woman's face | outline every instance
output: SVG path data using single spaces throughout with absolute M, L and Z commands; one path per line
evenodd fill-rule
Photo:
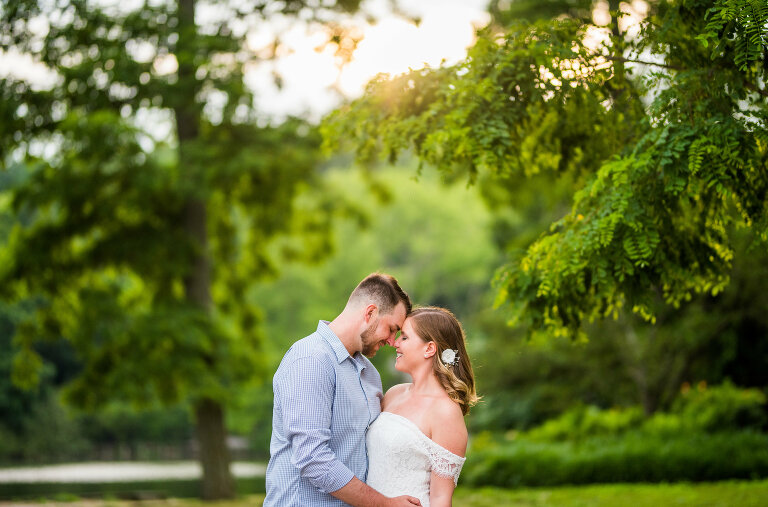
M 411 318 L 407 318 L 404 323 L 399 337 L 395 340 L 396 356 L 395 369 L 408 373 L 425 362 L 431 361 L 431 358 L 425 358 L 425 352 L 429 343 L 422 340 L 416 333 L 413 328 Z

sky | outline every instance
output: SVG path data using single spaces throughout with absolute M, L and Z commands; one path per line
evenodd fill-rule
M 344 22 L 345 27 L 356 26 L 362 37 L 350 62 L 341 69 L 332 45 L 322 45 L 327 36 L 324 31 L 309 29 L 289 18 L 270 17 L 270 23 L 263 23 L 259 31 L 248 33 L 247 44 L 256 52 L 270 44 L 276 34 L 280 34 L 284 47 L 278 59 L 250 67 L 246 74 L 246 83 L 256 91 L 256 106 L 261 116 L 270 121 L 279 120 L 291 115 L 302 116 L 315 121 L 340 104 L 344 98 L 354 98 L 362 94 L 366 83 L 380 71 L 394 75 L 426 66 L 439 66 L 444 59 L 449 64 L 462 60 L 473 41 L 476 28 L 486 25 L 490 19 L 485 9 L 488 0 L 399 0 L 399 5 L 410 16 L 420 18 L 419 26 L 389 11 L 384 0 L 368 0 L 363 4 L 365 11 L 374 13 L 377 21 L 371 25 L 362 13 Z M 56 74 L 26 54 L 3 54 L 0 50 L 0 77 L 10 75 L 30 81 L 43 88 L 57 78 Z M 155 60 L 155 70 L 161 72 L 176 72 L 175 57 Z M 47 28 L 45 21 L 39 20 L 31 25 L 32 29 L 44 33 Z M 278 89 L 274 77 L 277 73 L 282 79 L 282 86 Z M 110 7 L 112 0 L 99 0 Z M 125 0 L 133 9 L 135 1 Z M 203 17 L 208 13 L 197 12 Z
M 288 32 L 282 41 L 290 48 L 290 53 L 271 65 L 262 66 L 247 76 L 248 84 L 258 90 L 257 103 L 259 111 L 271 117 L 309 113 L 309 117 L 316 117 L 329 111 L 338 105 L 343 97 L 353 98 L 361 95 L 367 82 L 378 73 L 382 72 L 394 75 L 421 68 L 427 65 L 436 67 L 444 60 L 448 63 L 454 63 L 466 56 L 466 50 L 473 42 L 476 28 L 488 24 L 489 18 L 485 10 L 487 0 L 399 0 L 407 14 L 421 19 L 418 26 L 384 9 L 379 2 L 367 2 L 371 9 L 377 13 L 377 22 L 371 26 L 360 17 L 356 19 L 363 36 L 357 47 L 351 62 L 339 70 L 332 46 L 317 50 L 324 37 L 322 33 L 308 34 L 301 25 Z M 275 86 L 272 71 L 278 72 L 284 79 L 281 91 Z M 271 34 L 268 28 L 264 33 L 254 35 L 252 40 L 271 40 Z

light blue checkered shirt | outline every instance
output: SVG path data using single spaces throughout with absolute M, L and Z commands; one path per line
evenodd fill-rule
M 358 352 L 352 357 L 324 320 L 320 321 L 316 332 L 296 342 L 285 355 L 273 378 L 274 405 L 270 457 L 266 475 L 266 496 L 264 506 L 284 507 L 289 506 L 341 506 L 345 504 L 328 493 L 342 488 L 355 476 L 365 482 L 367 475 L 366 430 L 379 414 L 383 395 L 380 375 L 370 361 Z

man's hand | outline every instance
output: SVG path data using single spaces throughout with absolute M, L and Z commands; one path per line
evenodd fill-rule
M 403 507 L 420 506 L 421 504 L 417 498 L 405 495 L 397 497 L 389 498 L 386 505 L 389 507 Z
M 346 503 L 356 507 L 404 507 L 421 506 L 420 501 L 416 498 L 405 495 L 391 498 L 383 495 L 361 481 L 357 477 L 353 477 L 345 486 L 338 490 L 330 493 L 330 494 Z

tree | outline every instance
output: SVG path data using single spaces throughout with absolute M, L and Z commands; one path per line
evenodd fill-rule
M 359 0 L 328 2 L 209 2 L 193 0 L 146 2 L 137 8 L 106 2 L 9 0 L 0 7 L 0 47 L 4 53 L 27 55 L 54 77 L 47 82 L 32 82 L 11 75 L 0 80 L 0 162 L 5 170 L 22 175 L 0 188 L 13 211 L 15 224 L 0 255 L 0 291 L 9 304 L 23 302 L 25 310 L 15 323 L 14 377 L 19 385 L 34 385 L 43 362 L 35 347 L 40 340 L 70 340 L 83 366 L 68 388 L 68 400 L 80 407 L 97 408 L 116 398 L 142 406 L 190 399 L 198 431 L 205 498 L 231 497 L 234 493 L 225 438 L 224 410 L 231 393 L 245 380 L 260 373 L 257 310 L 243 303 L 249 285 L 272 270 L 266 245 L 277 233 L 294 232 L 304 239 L 289 254 L 294 258 L 313 258 L 328 247 L 327 229 L 334 197 L 319 190 L 315 199 L 294 203 L 297 192 L 313 182 L 318 138 L 302 121 L 288 121 L 278 126 L 257 127 L 253 93 L 244 84 L 245 69 L 259 60 L 244 43 L 249 28 L 274 16 L 296 16 L 312 24 L 331 21 L 335 13 L 357 9 Z M 343 46 L 345 33 L 336 27 L 328 42 Z
M 767 228 L 768 91 L 766 87 L 768 47 L 768 5 L 746 0 L 684 0 L 654 4 L 633 38 L 616 26 L 608 32 L 578 17 L 512 25 L 504 34 L 488 29 L 458 66 L 418 71 L 393 79 L 383 77 L 370 85 L 366 95 L 327 119 L 324 133 L 330 146 L 340 138 L 353 141 L 359 160 L 370 161 L 383 152 L 393 158 L 409 147 L 424 161 L 454 175 L 465 175 L 471 182 L 490 174 L 503 183 L 543 173 L 553 181 L 571 180 L 573 199 L 569 210 L 497 273 L 498 301 L 510 310 L 513 322 L 560 335 L 581 335 L 584 323 L 630 310 L 652 322 L 657 298 L 677 307 L 697 294 L 718 294 L 727 284 L 732 261 L 734 236 L 740 228 L 749 230 L 757 248 L 765 248 Z M 641 80 L 632 76 L 642 69 Z

